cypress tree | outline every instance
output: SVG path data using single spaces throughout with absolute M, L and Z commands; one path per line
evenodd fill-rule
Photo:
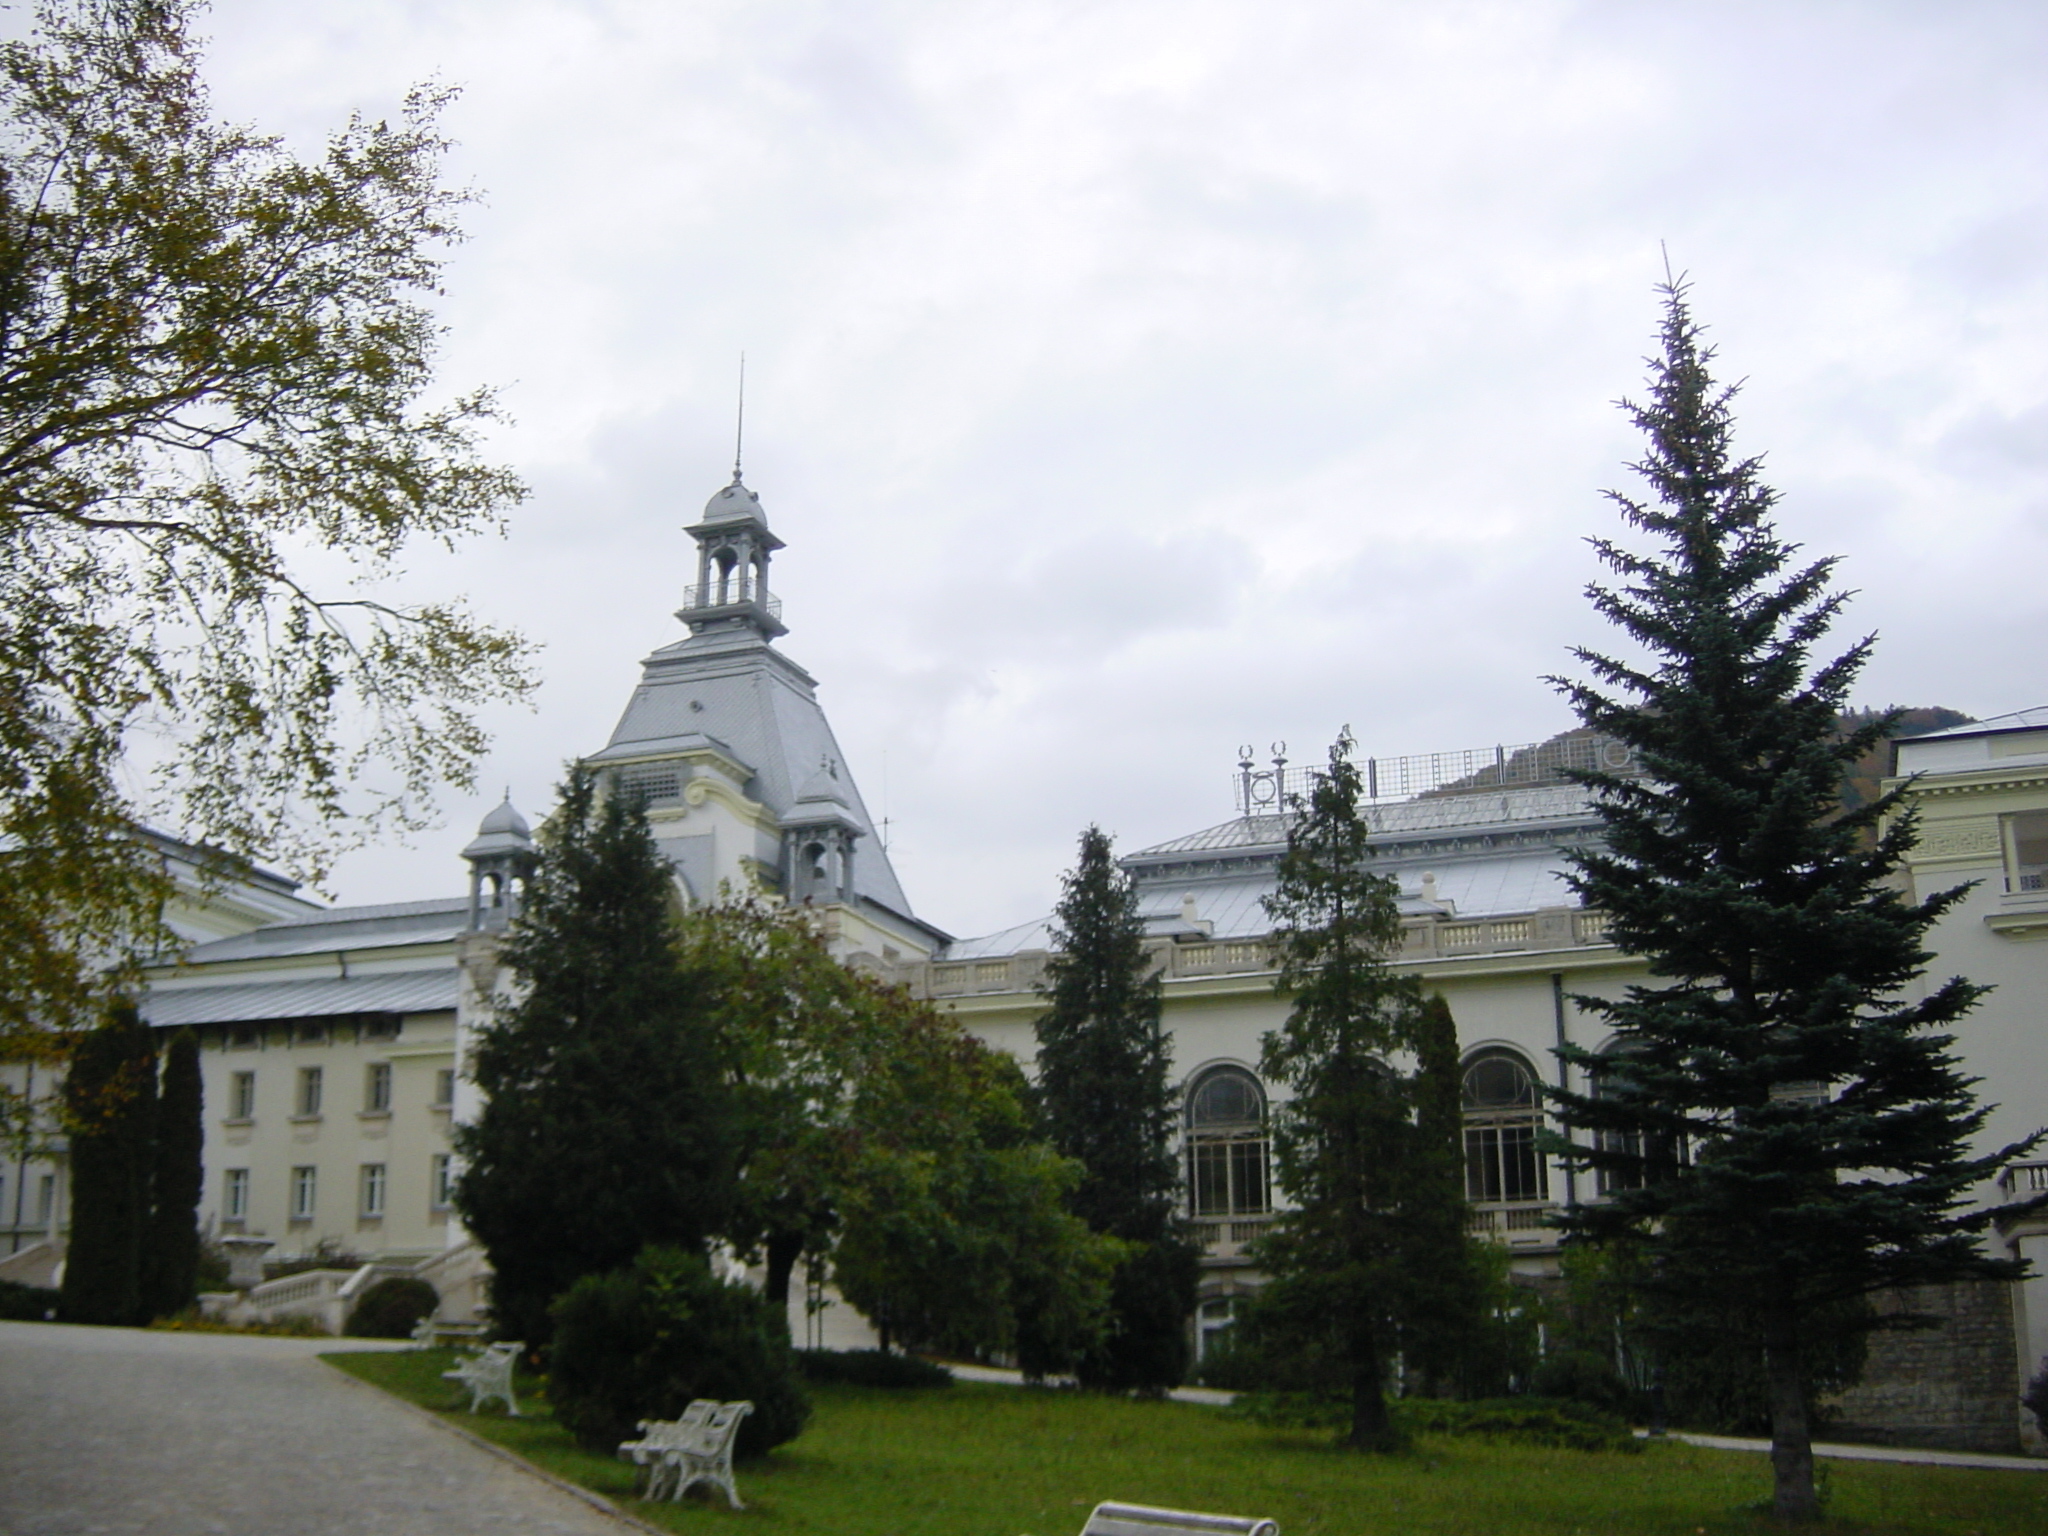
M 78 1037 L 63 1092 L 63 1113 L 70 1146 L 71 1222 L 58 1308 L 60 1321 L 123 1326 L 141 1321 L 141 1264 L 148 1203 L 149 1164 L 156 1095 L 156 1059 L 150 1031 L 132 1004 L 121 1004 L 106 1023 Z
M 1286 1023 L 1263 1038 L 1262 1071 L 1293 1091 L 1273 1116 L 1277 1179 L 1295 1207 L 1281 1214 L 1258 1251 L 1273 1278 L 1252 1309 L 1256 1332 L 1268 1349 L 1314 1360 L 1352 1403 L 1348 1446 L 1382 1450 L 1398 1442 L 1384 1399 L 1389 1354 L 1407 1336 L 1441 1342 L 1444 1332 L 1420 1306 L 1433 1275 L 1455 1281 L 1464 1256 L 1447 1142 L 1456 1046 L 1447 1008 L 1425 1006 L 1415 980 L 1394 974 L 1387 964 L 1402 932 L 1395 883 L 1369 869 L 1368 828 L 1359 808 L 1361 784 L 1348 731 L 1336 742 L 1290 835 L 1274 893 L 1265 900 L 1282 952 L 1276 988 L 1293 999 Z
M 174 1035 L 163 1060 L 154 1129 L 149 1218 L 144 1238 L 141 1281 L 141 1312 L 145 1319 L 176 1315 L 195 1301 L 200 1246 L 198 1212 L 203 1187 L 203 1086 L 196 1032 L 185 1028 Z
M 1619 583 L 1591 589 L 1595 608 L 1636 642 L 1640 661 L 1576 650 L 1594 682 L 1558 681 L 1586 725 L 1633 748 L 1641 777 L 1584 773 L 1606 826 L 1603 847 L 1571 854 L 1581 898 L 1606 912 L 1616 945 L 1647 960 L 1657 983 L 1631 987 L 1621 999 L 1579 999 L 1612 1027 L 1624 1048 L 1604 1056 L 1564 1053 L 1598 1079 L 1598 1093 L 1554 1095 L 1568 1124 L 1594 1137 L 1574 1150 L 1577 1165 L 1607 1172 L 1612 1193 L 1568 1221 L 1578 1235 L 1641 1249 L 1635 1270 L 1666 1310 L 1722 1310 L 1760 1350 L 1770 1399 L 1776 1513 L 1795 1521 L 1819 1517 L 1810 1446 L 1811 1360 L 1851 1306 L 1880 1288 L 1966 1279 L 2012 1280 L 2023 1266 L 1986 1257 L 1977 1240 L 1996 1212 L 1965 1209 L 1972 1190 L 2033 1142 L 1970 1156 L 1985 1116 L 1953 1054 L 1950 1033 L 1982 992 L 1960 977 L 1922 988 L 1926 931 L 1962 892 L 1908 901 L 1894 879 L 1916 831 L 1898 793 L 1843 810 L 1842 779 L 1890 730 L 1889 715 L 1838 728 L 1871 638 L 1824 662 L 1811 657 L 1843 605 L 1830 558 L 1803 564 L 1771 521 L 1776 495 L 1732 446 L 1732 389 L 1718 388 L 1681 280 L 1665 284 L 1661 355 L 1652 359 L 1647 402 L 1623 405 L 1648 442 L 1637 471 L 1649 495 L 1610 494 L 1629 525 L 1655 544 L 1650 554 L 1595 541 Z
M 456 1132 L 464 1167 L 455 1192 L 459 1211 L 493 1263 L 493 1313 L 498 1333 L 537 1345 L 550 1337 L 549 1303 L 580 1277 L 622 1268 L 649 1244 L 701 1250 L 730 1210 L 733 1184 L 729 1104 L 713 1033 L 676 943 L 676 892 L 638 804 L 621 795 L 600 795 L 597 777 L 580 765 L 572 771 L 544 834 L 526 901 L 503 946 L 502 956 L 521 984 L 522 996 L 483 1030 L 470 1068 L 486 1099 L 478 1120 Z
M 1406 1370 L 1425 1395 L 1449 1395 L 1454 1384 L 1469 1373 L 1471 1357 L 1483 1328 L 1482 1276 L 1466 1221 L 1462 1076 L 1455 1022 L 1446 999 L 1433 993 L 1423 1001 L 1415 1026 L 1412 1087 L 1414 1140 L 1408 1166 L 1398 1338 Z
M 1083 1384 L 1110 1389 L 1158 1391 L 1179 1384 L 1188 1365 L 1188 1321 L 1195 1304 L 1199 1257 L 1178 1215 L 1179 1168 L 1176 1153 L 1176 1097 L 1170 1082 L 1170 1047 L 1161 1025 L 1161 982 L 1145 951 L 1133 884 L 1114 863 L 1110 837 L 1092 825 L 1081 835 L 1077 866 L 1064 877 L 1044 988 L 1049 1009 L 1036 1020 L 1040 1099 L 1049 1136 L 1057 1151 L 1080 1162 L 1085 1171 L 1068 1204 L 1092 1229 L 1132 1245 L 1112 1280 L 1111 1321 L 1102 1345 L 1085 1353 L 1077 1368 Z

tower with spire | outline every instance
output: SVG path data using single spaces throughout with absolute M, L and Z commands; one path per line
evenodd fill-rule
M 696 545 L 696 578 L 676 615 L 690 632 L 644 658 L 640 681 L 607 745 L 589 759 L 616 791 L 637 796 L 690 901 L 713 902 L 726 893 L 758 892 L 823 910 L 838 950 L 895 964 L 929 954 L 946 936 L 914 917 L 818 699 L 815 679 L 774 645 L 788 631 L 769 581 L 770 560 L 785 544 L 771 529 L 760 496 L 745 484 L 736 458 L 733 479 L 710 497 L 700 518 L 685 529 Z

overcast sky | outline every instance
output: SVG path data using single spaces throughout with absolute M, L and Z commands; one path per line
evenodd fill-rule
M 1853 628 L 1882 634 L 1861 698 L 1995 713 L 2048 702 L 2048 8 L 2035 3 L 1411 3 L 1167 0 L 1085 4 L 216 0 L 209 71 L 222 110 L 310 146 L 351 110 L 388 114 L 413 80 L 456 82 L 454 174 L 486 195 L 448 272 L 446 380 L 498 384 L 516 421 L 494 446 L 534 487 L 505 538 L 417 564 L 422 588 L 454 589 L 545 645 L 537 710 L 500 710 L 482 798 L 451 797 L 447 833 L 349 859 L 334 886 L 346 901 L 402 900 L 460 889 L 459 847 L 504 784 L 530 815 L 545 810 L 565 759 L 602 747 L 695 569 L 684 527 L 730 473 L 736 358 L 748 354 L 747 477 L 788 546 L 774 564 L 793 657 L 809 668 L 919 916 L 966 936 L 1042 913 L 1090 820 L 1131 850 L 1229 818 L 1237 746 L 1315 759 L 1345 723 L 1377 755 L 1532 741 L 1572 723 L 1541 677 L 1605 636 L 1581 596 L 1635 442 L 1612 401 L 1640 387 L 1666 242 L 1742 394 L 1741 446 L 1765 454 L 1788 536 L 1843 559 Z

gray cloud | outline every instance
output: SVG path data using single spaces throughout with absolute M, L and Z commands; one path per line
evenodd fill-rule
M 1637 389 L 1654 330 L 1660 239 L 1693 275 L 1728 377 L 1744 377 L 1742 441 L 1767 456 L 1788 534 L 1843 560 L 1855 625 L 1883 631 L 1869 697 L 1995 711 L 2039 702 L 2048 296 L 2042 276 L 2048 112 L 2037 78 L 2048 14 L 2029 4 L 1508 3 L 1269 6 L 1189 0 L 1034 6 L 903 0 L 860 9 L 739 0 L 681 6 L 556 0 L 216 0 L 213 72 L 224 108 L 309 144 L 349 110 L 387 111 L 412 78 L 460 80 L 457 169 L 488 192 L 448 276 L 449 380 L 500 380 L 520 421 L 499 445 L 537 487 L 506 541 L 420 561 L 413 583 L 456 587 L 548 643 L 537 713 L 506 712 L 487 779 L 538 807 L 563 759 L 601 743 L 689 577 L 682 527 L 726 474 L 736 354 L 749 353 L 750 474 L 789 548 L 776 564 L 796 657 L 813 671 L 871 805 L 887 798 L 898 868 L 924 915 L 966 933 L 1042 911 L 1082 824 L 1098 819 L 1132 846 L 1225 818 L 1236 745 L 1284 739 L 1313 757 L 1346 721 L 1383 754 L 1533 739 L 1568 722 L 1541 678 L 1601 635 L 1579 595 L 1634 443 L 1612 400 Z M 460 826 L 442 841 L 353 860 L 341 890 L 363 900 L 453 886 Z

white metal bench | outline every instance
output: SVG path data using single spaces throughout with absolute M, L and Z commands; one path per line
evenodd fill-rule
M 1278 1524 L 1270 1519 L 1229 1516 L 1108 1502 L 1102 1502 L 1092 1512 L 1080 1536 L 1279 1536 Z
M 642 1439 L 619 1446 L 620 1456 L 650 1468 L 646 1497 L 679 1500 L 693 1487 L 702 1482 L 724 1492 L 731 1509 L 744 1509 L 735 1488 L 732 1461 L 740 1422 L 754 1410 L 751 1401 L 716 1403 L 701 1400 L 692 1403 L 678 1421 L 642 1421 Z
M 499 1342 L 486 1345 L 479 1351 L 458 1362 L 454 1369 L 441 1373 L 444 1379 L 454 1381 L 467 1388 L 471 1395 L 468 1411 L 474 1414 L 485 1403 L 494 1397 L 504 1401 L 509 1416 L 521 1416 L 512 1392 L 513 1374 L 517 1359 L 524 1350 L 523 1342 Z
M 618 1456 L 645 1470 L 646 1478 L 643 1497 L 652 1500 L 670 1496 L 669 1485 L 679 1471 L 678 1464 L 667 1454 L 695 1436 L 713 1411 L 720 1406 L 715 1400 L 699 1399 L 689 1404 L 679 1419 L 674 1421 L 640 1421 L 638 1425 L 642 1438 L 620 1444 Z

